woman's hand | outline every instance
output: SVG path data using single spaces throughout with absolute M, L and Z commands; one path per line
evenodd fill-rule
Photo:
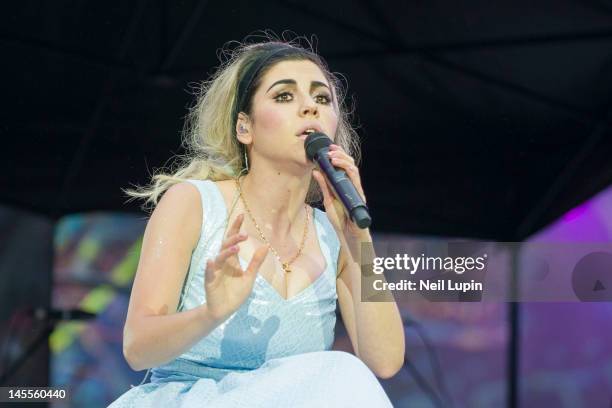
M 341 238 L 343 237 L 351 247 L 359 244 L 359 241 L 366 239 L 369 235 L 369 229 L 360 229 L 346 214 L 343 205 L 333 192 L 333 188 L 322 173 L 317 168 L 313 172 L 313 176 L 320 186 L 323 196 L 323 201 L 327 216 Z M 329 155 L 332 165 L 344 170 L 365 203 L 366 199 L 362 186 L 358 167 L 355 164 L 354 159 L 350 156 L 338 145 L 332 144 L 329 149 Z M 352 254 L 355 248 L 350 248 Z
M 267 255 L 268 247 L 262 246 L 256 250 L 246 270 L 242 269 L 238 256 L 239 248 L 238 243 L 246 239 L 248 235 L 239 233 L 242 222 L 245 214 L 240 214 L 234 221 L 228 232 L 218 255 L 214 260 L 210 259 L 206 262 L 205 281 L 206 304 L 211 317 L 218 320 L 223 321 L 239 308 L 251 293 L 258 270 Z

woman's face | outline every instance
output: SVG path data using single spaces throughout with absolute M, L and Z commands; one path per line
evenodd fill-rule
M 298 61 L 282 61 L 274 65 L 267 71 L 253 97 L 250 130 L 253 139 L 251 154 L 262 156 L 275 163 L 290 162 L 302 165 L 313 164 L 306 159 L 303 132 L 310 128 L 324 133 L 334 140 L 338 122 L 337 102 L 332 97 L 331 85 L 319 67 L 308 59 Z

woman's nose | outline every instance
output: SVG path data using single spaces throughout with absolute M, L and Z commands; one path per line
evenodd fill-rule
M 304 116 L 318 116 L 318 108 L 316 104 L 311 100 L 306 100 L 301 108 L 301 114 Z

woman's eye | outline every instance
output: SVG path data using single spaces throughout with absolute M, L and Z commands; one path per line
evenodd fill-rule
M 327 104 L 331 103 L 331 97 L 325 94 L 320 94 L 322 95 L 318 95 L 314 98 L 316 99 L 318 103 Z
M 276 95 L 274 99 L 278 102 L 291 102 L 293 99 L 293 94 L 289 92 L 283 92 L 277 95 Z M 322 95 L 316 95 L 314 98 L 317 103 L 324 104 L 326 105 L 331 103 L 331 97 L 325 94 L 320 94 Z
M 275 100 L 278 102 L 288 102 L 292 100 L 292 94 L 288 92 L 284 92 L 279 94 L 275 97 Z

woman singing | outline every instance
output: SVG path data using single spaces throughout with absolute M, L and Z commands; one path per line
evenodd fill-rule
M 369 230 L 357 227 L 347 216 L 324 177 L 306 157 L 303 139 L 312 131 L 324 132 L 331 138 L 330 157 L 334 166 L 344 169 L 365 201 L 355 157 L 360 158 L 356 133 L 349 124 L 340 81 L 329 71 L 325 62 L 312 50 L 294 43 L 274 40 L 235 47 L 229 58 L 203 86 L 185 131 L 187 154 L 172 174 L 156 174 L 150 187 L 130 192 L 155 207 L 147 226 L 124 329 L 123 352 L 133 370 L 152 369 L 151 382 L 131 388 L 110 406 L 258 407 L 388 407 L 392 405 L 375 376 L 388 379 L 402 367 L 405 347 L 403 325 L 395 302 L 361 302 L 359 247 L 372 241 Z M 333 350 L 337 300 L 355 354 Z M 322 198 L 325 212 L 309 206 Z

